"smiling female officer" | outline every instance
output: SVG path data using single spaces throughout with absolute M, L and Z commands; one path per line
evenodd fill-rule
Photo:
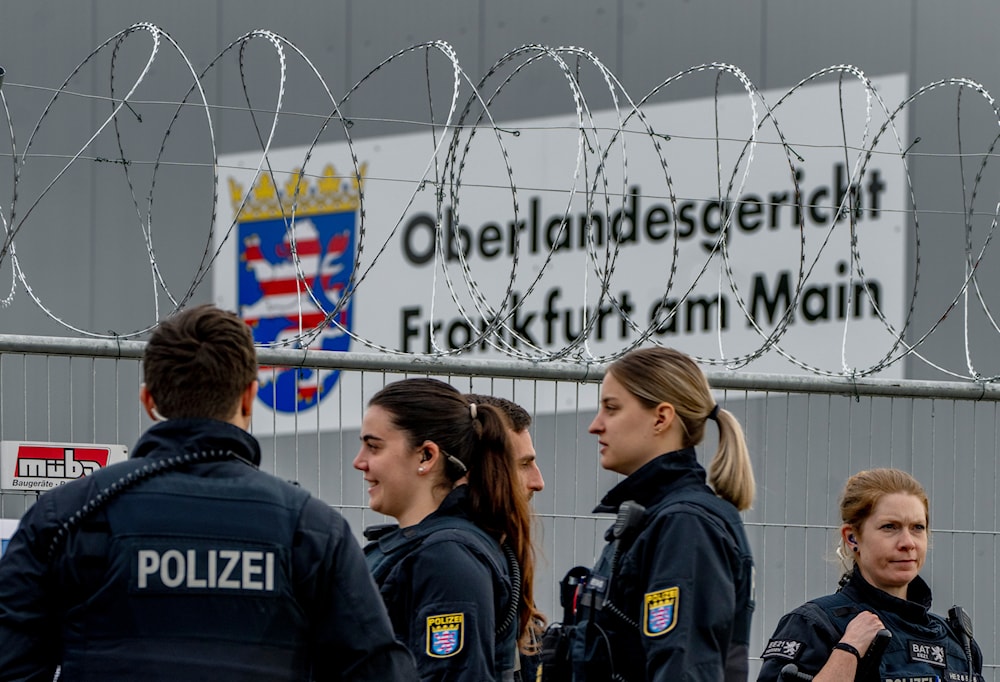
M 372 542 L 365 549 L 366 558 L 386 604 L 397 636 L 414 654 L 422 681 L 461 681 L 479 682 L 516 680 L 518 642 L 527 647 L 540 620 L 532 598 L 533 554 L 530 538 L 531 517 L 526 491 L 518 475 L 500 412 L 491 406 L 471 404 L 454 386 L 432 379 L 415 378 L 391 383 L 373 397 L 363 418 L 360 450 L 353 463 L 369 485 L 369 507 L 396 519 L 399 525 L 365 533 Z

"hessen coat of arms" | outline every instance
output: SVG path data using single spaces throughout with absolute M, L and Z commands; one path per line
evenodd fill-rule
M 346 179 L 338 177 L 333 166 L 328 164 L 318 178 L 309 178 L 296 171 L 277 187 L 270 174 L 262 174 L 246 196 L 242 185 L 230 178 L 230 194 L 237 216 L 237 237 L 239 260 L 237 291 L 238 312 L 251 328 L 257 345 L 300 348 L 305 341 L 313 349 L 347 351 L 350 341 L 352 302 L 337 308 L 347 288 L 354 262 L 356 225 L 360 193 L 360 177 Z M 292 413 L 315 407 L 335 388 L 339 371 L 261 366 L 259 370 L 259 398 L 275 412 Z

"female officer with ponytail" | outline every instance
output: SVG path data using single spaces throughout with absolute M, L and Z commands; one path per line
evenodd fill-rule
M 535 641 L 534 624 L 540 621 L 531 595 L 534 564 L 530 534 L 531 518 L 525 490 L 521 484 L 507 440 L 505 423 L 495 407 L 469 403 L 457 389 L 438 380 L 418 378 L 391 383 L 372 397 L 362 423 L 361 448 L 353 463 L 369 485 L 369 508 L 395 518 L 398 524 L 367 530 L 366 558 L 389 612 L 397 636 L 414 654 L 422 680 L 483 682 L 517 680 L 518 646 Z
M 603 381 L 599 411 L 588 430 L 598 437 L 602 467 L 627 477 L 604 496 L 596 511 L 620 514 L 606 537 L 610 541 L 577 597 L 577 623 L 571 647 L 574 680 L 639 682 L 746 681 L 748 673 L 748 643 L 752 610 L 752 558 L 738 511 L 749 508 L 754 494 L 754 480 L 742 431 L 734 416 L 716 405 L 704 375 L 691 358 L 674 350 L 656 347 L 632 351 L 610 365 Z M 719 447 L 707 474 L 696 459 L 694 446 L 701 441 L 709 421 L 719 427 Z

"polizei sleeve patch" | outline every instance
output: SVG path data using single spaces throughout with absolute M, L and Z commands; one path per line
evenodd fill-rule
M 768 643 L 762 655 L 763 659 L 774 658 L 779 658 L 793 661 L 797 659 L 803 648 L 803 643 L 794 640 L 772 639 Z
M 462 649 L 464 641 L 464 626 L 465 622 L 464 613 L 447 614 L 428 616 L 426 626 L 426 653 L 430 656 L 436 658 L 446 658 L 458 654 Z
M 643 622 L 645 635 L 652 637 L 660 636 L 670 631 L 676 626 L 679 606 L 679 587 L 673 587 L 644 594 L 644 615 Z

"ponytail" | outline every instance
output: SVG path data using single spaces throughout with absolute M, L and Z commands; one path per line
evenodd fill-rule
M 474 518 L 477 524 L 510 546 L 516 556 L 521 572 L 520 604 L 518 611 L 518 644 L 522 650 L 533 654 L 532 646 L 540 637 L 540 625 L 545 619 L 534 605 L 533 590 L 535 556 L 531 538 L 532 517 L 526 491 L 521 483 L 508 439 L 506 422 L 498 409 L 490 405 L 474 404 L 469 405 L 476 414 L 473 425 L 477 438 L 474 465 L 470 467 L 468 478 Z
M 751 462 L 742 429 L 736 417 L 728 410 L 718 409 L 716 419 L 719 430 L 719 442 L 717 451 L 709 466 L 708 481 L 718 495 L 733 504 L 738 510 L 743 511 L 751 507 L 755 492 L 755 482 Z

